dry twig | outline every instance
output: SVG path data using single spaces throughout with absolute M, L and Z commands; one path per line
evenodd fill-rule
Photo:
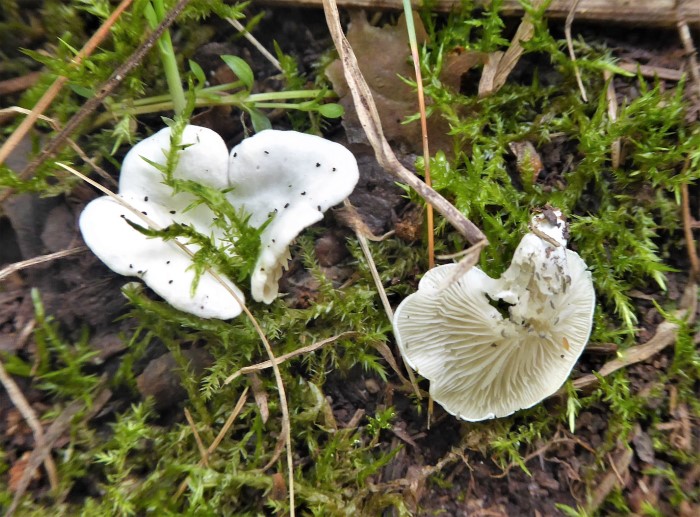
M 247 400 L 247 396 L 249 388 L 247 386 L 243 391 L 233 410 L 222 428 L 210 446 L 206 449 L 206 456 L 201 459 L 200 458 L 199 466 L 205 465 L 204 458 L 208 459 L 216 450 L 244 406 Z M 175 499 L 179 498 L 186 489 L 189 480 L 188 476 L 180 485 L 175 495 Z
M 42 449 L 46 447 L 46 441 L 43 428 L 34 411 L 24 396 L 20 388 L 6 371 L 1 360 L 0 362 L 0 382 L 5 389 L 11 401 L 22 415 L 33 432 L 36 449 Z M 43 460 L 48 476 L 51 488 L 55 490 L 58 486 L 58 476 L 56 466 L 52 458 L 49 453 Z
M 0 281 L 2 281 L 6 278 L 14 273 L 27 268 L 30 267 L 48 262 L 87 251 L 88 248 L 84 246 L 80 246 L 74 248 L 36 257 L 22 261 L 14 263 L 0 270 Z
M 580 0 L 574 0 L 565 21 L 565 36 L 570 58 L 574 67 L 575 74 L 582 98 L 584 102 L 588 102 L 586 91 L 582 81 L 580 72 L 575 55 L 571 33 L 571 29 L 574 19 L 577 7 L 578 7 Z
M 4 162 L 12 151 L 24 137 L 34 124 L 40 115 L 46 110 L 68 80 L 68 78 L 60 75 L 46 91 L 34 107 L 31 113 L 23 121 L 0 148 L 0 165 Z M 111 28 L 124 11 L 126 10 L 133 0 L 123 0 L 110 16 L 85 44 L 72 61 L 75 66 L 78 66 L 85 58 L 89 57 L 96 48 L 107 36 Z
M 348 41 L 343 33 L 335 0 L 324 0 L 324 9 L 328 26 L 343 67 L 345 78 L 352 96 L 358 117 L 375 154 L 378 163 L 387 171 L 412 188 L 447 219 L 472 245 L 486 240 L 484 234 L 443 197 L 428 186 L 400 163 L 383 134 L 380 118 L 369 87 L 361 73 L 354 53 Z
M 659 324 L 653 337 L 643 344 L 631 347 L 625 351 L 622 357 L 608 362 L 597 372 L 598 376 L 607 376 L 620 369 L 647 360 L 675 342 L 679 325 L 669 321 L 665 321 Z M 684 294 L 682 306 L 686 308 L 676 311 L 675 318 L 681 319 L 687 318 L 688 322 L 694 321 L 697 307 L 697 286 L 692 280 Z M 598 377 L 592 374 L 588 374 L 573 381 L 573 386 L 578 390 L 588 390 L 598 384 Z M 554 396 L 566 396 L 566 390 L 562 387 Z
M 295 350 L 287 354 L 282 355 L 274 359 L 274 363 L 270 360 L 246 367 L 242 368 L 235 372 L 225 379 L 224 385 L 228 384 L 242 375 L 258 372 L 265 369 L 281 364 L 294 357 L 312 352 L 343 337 L 348 337 L 359 333 L 352 331 L 348 331 L 317 342 L 312 344 Z
M 31 177 L 41 164 L 54 155 L 62 146 L 64 142 L 82 123 L 121 83 L 126 77 L 142 60 L 163 34 L 174 22 L 190 0 L 179 0 L 177 4 L 169 11 L 163 20 L 158 26 L 132 54 L 102 85 L 95 95 L 86 101 L 81 108 L 66 124 L 59 134 L 46 144 L 39 155 L 19 174 L 20 179 L 25 180 Z M 12 193 L 13 189 L 6 189 L 0 196 L 0 202 L 6 200 Z

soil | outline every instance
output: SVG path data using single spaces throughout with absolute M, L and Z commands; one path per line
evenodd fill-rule
M 404 446 L 372 483 L 407 480 L 404 496 L 417 515 L 545 516 L 562 514 L 555 505 L 586 506 L 585 486 L 606 488 L 606 474 L 595 480 L 586 479 L 607 424 L 605 407 L 591 407 L 578 417 L 575 435 L 563 428 L 528 452 L 526 464 L 529 474 L 515 464 L 504 469 L 487 456 L 479 439 L 479 426 L 467 428 L 436 405 L 430 426 L 393 379 L 387 383 L 365 375 L 359 368 L 341 379 L 331 376 L 325 388 L 338 423 L 348 423 L 360 408 L 371 414 L 377 407 L 392 405 L 398 410 L 392 429 L 382 435 L 386 447 Z M 54 316 L 68 336 L 77 337 L 86 324 L 91 330 L 90 346 L 98 352 L 93 373 L 109 375 L 116 370 L 125 345 L 117 335 L 134 324 L 124 316 L 128 309 L 120 290 L 125 281 L 107 269 L 88 251 L 10 274 L 0 292 L 0 351 L 30 358 L 36 351 L 28 327 L 34 316 L 30 289 L 39 288 L 47 314 Z M 92 193 L 81 185 L 69 196 L 44 199 L 33 196 L 16 196 L 4 203 L 0 226 L 0 266 L 82 245 L 75 221 Z M 350 147 L 358 157 L 362 178 L 350 199 L 373 234 L 380 235 L 393 230 L 409 241 L 420 235 L 420 211 L 406 200 L 404 191 L 377 164 L 369 147 L 357 142 Z M 631 458 L 623 448 L 610 455 L 606 472 L 622 482 L 625 499 L 636 512 L 648 501 L 663 515 L 671 515 L 666 478 L 648 478 L 645 468 L 675 469 L 679 482 L 689 490 L 699 490 L 699 470 L 675 466 L 673 458 L 655 455 L 648 429 L 641 425 L 636 431 Z M 305 73 L 313 75 L 313 65 L 331 45 L 323 15 L 319 10 L 268 9 L 256 32 L 262 44 L 271 49 L 275 40 L 286 53 L 296 56 Z M 590 26 L 580 30 L 584 38 L 614 48 L 618 57 L 628 57 L 663 66 L 676 63 L 682 53 L 674 31 L 655 35 L 652 46 L 647 31 L 617 31 L 621 38 L 612 40 L 610 27 Z M 182 418 L 178 403 L 184 395 L 172 370 L 173 361 L 163 348 L 153 348 L 136 367 L 141 394 L 154 396 L 165 420 Z M 339 215 L 329 215 L 323 223 L 315 247 L 318 262 L 338 286 L 352 276 L 354 270 L 346 265 L 346 239 L 352 234 Z M 256 77 L 269 77 L 258 84 L 261 91 L 278 88 L 275 69 L 243 40 L 223 39 L 203 46 L 194 56 L 208 75 L 224 73 L 211 57 L 226 53 L 241 55 L 253 68 Z M 8 462 L 17 464 L 33 446 L 32 434 L 9 399 L 0 395 L 0 440 Z M 318 286 L 296 258 L 280 284 L 292 307 L 309 307 Z M 671 354 L 670 350 L 628 369 L 632 391 L 641 393 L 659 382 Z M 238 114 L 201 112 L 193 122 L 215 128 L 231 146 L 242 138 Z M 539 150 L 546 174 L 539 177 L 542 182 L 556 182 L 572 150 L 555 142 Z M 686 447 L 700 443 L 699 424 L 678 409 L 666 428 Z M 649 300 L 657 293 L 649 292 L 637 298 L 644 328 L 639 342 L 647 341 L 663 319 Z M 614 357 L 615 349 L 602 347 L 585 353 L 573 376 L 585 375 Z M 20 388 L 38 414 L 50 407 L 39 392 L 17 377 Z M 114 393 L 102 414 L 115 412 L 133 402 L 127 394 Z M 444 465 L 439 483 L 431 479 L 431 468 L 466 442 L 467 448 Z M 686 276 L 681 273 L 669 276 L 669 291 L 678 297 L 683 290 Z M 344 128 L 339 123 L 327 128 L 327 137 L 347 144 Z M 188 351 L 201 369 L 207 365 L 207 354 L 195 349 Z M 409 151 L 399 155 L 409 167 L 416 157 Z M 700 515 L 700 507 L 687 506 L 685 515 Z M 94 422 L 108 432 L 109 417 Z M 21 153 L 14 153 L 15 164 L 24 162 Z M 45 490 L 41 483 L 32 486 L 39 492 Z M 649 399 L 649 408 L 660 402 Z

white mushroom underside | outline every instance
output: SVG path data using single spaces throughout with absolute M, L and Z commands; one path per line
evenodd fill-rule
M 590 275 L 577 253 L 567 250 L 566 257 L 572 272 L 571 285 L 581 285 L 590 290 L 590 296 L 582 296 L 573 289 L 550 300 L 526 326 L 516 324 L 491 305 L 486 290 L 507 291 L 510 287 L 501 280 L 493 280 L 477 268 L 473 268 L 458 281 L 441 290 L 441 285 L 456 269 L 454 264 L 439 267 L 429 271 L 421 282 L 419 291 L 405 299 L 396 311 L 394 323 L 398 344 L 409 365 L 431 382 L 430 395 L 449 412 L 470 422 L 509 415 L 518 410 L 530 407 L 556 391 L 565 381 L 587 342 L 594 302 Z

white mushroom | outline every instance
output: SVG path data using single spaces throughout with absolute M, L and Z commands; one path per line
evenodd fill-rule
M 193 293 L 192 288 L 195 273 L 191 258 L 173 242 L 148 237 L 131 227 L 126 220 L 145 228 L 147 223 L 110 197 L 101 197 L 88 204 L 80 216 L 80 228 L 86 244 L 108 267 L 117 273 L 140 278 L 158 294 L 176 308 L 206 318 L 230 319 L 238 315 L 242 309 L 231 294 L 229 288 L 243 302 L 244 296 L 234 284 L 225 278 L 218 280 L 207 271 L 202 274 Z M 217 235 L 217 230 L 212 228 L 213 213 L 204 205 L 184 211 L 195 199 L 190 193 L 174 194 L 171 188 L 163 183 L 163 173 L 149 162 L 162 165 L 166 162 L 171 143 L 171 130 L 166 128 L 136 145 L 125 157 L 120 177 L 119 192 L 121 197 L 160 227 L 165 227 L 175 222 L 193 225 L 200 233 Z M 191 179 L 212 187 L 223 188 L 227 185 L 228 151 L 221 137 L 209 129 L 187 125 L 182 136 L 178 163 L 172 174 L 177 179 Z M 190 251 L 196 252 L 198 247 L 188 244 Z
M 567 236 L 566 221 L 559 210 L 546 209 L 532 219 L 532 232 L 525 235 L 515 252 L 511 265 L 499 279 L 493 279 L 475 266 L 458 279 L 457 264 L 440 266 L 426 273 L 419 285 L 419 290 L 404 300 L 396 311 L 393 324 L 398 345 L 408 364 L 429 381 L 431 397 L 449 412 L 465 420 L 476 421 L 509 415 L 518 410 L 531 407 L 558 390 L 565 381 L 588 341 L 591 329 L 595 298 L 590 272 L 578 254 L 566 248 Z
M 325 211 L 345 199 L 353 190 L 359 178 L 357 162 L 351 152 L 341 145 L 316 136 L 290 131 L 265 130 L 243 141 L 230 152 L 229 182 L 233 189 L 228 197 L 233 205 L 251 215 L 250 224 L 258 228 L 272 216 L 272 220 L 261 235 L 261 252 L 251 279 L 251 294 L 255 300 L 271 303 L 278 295 L 278 282 L 289 258 L 289 246 L 303 229 L 321 220 Z

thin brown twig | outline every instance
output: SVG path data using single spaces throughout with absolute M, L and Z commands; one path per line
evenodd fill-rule
M 695 91 L 696 98 L 700 97 L 700 70 L 697 58 L 697 53 L 688 24 L 680 9 L 679 10 L 676 4 L 677 27 L 681 41 L 683 45 L 688 63 L 689 72 L 693 82 Z
M 691 267 L 691 274 L 693 279 L 698 280 L 700 273 L 700 260 L 699 260 L 695 241 L 692 230 L 692 217 L 690 211 L 689 195 L 687 183 L 683 183 L 681 189 L 681 202 L 683 224 L 684 234 L 686 242 L 686 247 Z
M 43 95 L 34 107 L 28 117 L 24 119 L 14 132 L 10 136 L 6 142 L 0 148 L 0 165 L 4 162 L 17 145 L 24 137 L 34 124 L 40 115 L 48 108 L 62 88 L 69 79 L 64 76 L 59 76 Z M 85 58 L 90 56 L 97 47 L 107 36 L 111 28 L 124 11 L 126 10 L 133 0 L 123 0 L 110 16 L 85 44 L 72 61 L 75 66 L 79 66 Z
M 19 179 L 26 180 L 31 177 L 41 164 L 54 155 L 60 149 L 64 142 L 82 123 L 121 83 L 126 77 L 142 60 L 163 34 L 174 22 L 190 0 L 179 0 L 177 4 L 170 10 L 156 29 L 152 31 L 144 41 L 121 66 L 120 65 L 103 84 L 95 95 L 86 101 L 79 111 L 68 121 L 61 132 L 48 142 L 39 155 L 31 162 L 25 168 L 19 175 Z M 0 203 L 8 198 L 12 193 L 14 189 L 6 189 L 0 196 Z
M 7 95 L 23 91 L 34 85 L 42 75 L 41 71 L 35 71 L 22 76 L 0 81 L 0 95 Z
M 400 163 L 383 134 L 381 121 L 368 84 L 360 72 L 356 57 L 347 39 L 343 33 L 335 0 L 324 0 L 324 10 L 328 27 L 342 63 L 345 77 L 354 102 L 356 112 L 374 152 L 378 163 L 387 171 L 409 186 L 438 211 L 472 244 L 485 240 L 485 236 L 478 227 L 471 222 L 443 197 L 428 186 Z
M 46 441 L 43 427 L 40 422 L 33 409 L 27 401 L 19 387 L 5 369 L 1 360 L 0 363 L 0 382 L 5 389 L 10 399 L 32 430 L 35 442 L 36 449 L 42 449 L 46 447 Z M 55 490 L 58 486 L 59 481 L 56 466 L 51 455 L 47 455 L 43 460 L 44 465 L 46 469 L 51 488 Z
M 425 184 L 432 189 L 430 167 L 429 136 L 428 135 L 426 110 L 422 76 L 420 65 L 420 60 L 416 44 L 415 37 L 409 37 L 412 60 L 416 77 L 417 93 L 419 109 L 423 152 Z M 427 202 L 426 212 L 427 220 L 428 258 L 428 268 L 432 269 L 435 265 L 434 238 L 434 221 L 433 206 Z M 405 9 L 405 16 L 413 16 L 413 11 L 409 8 Z
M 233 410 L 211 445 L 207 448 L 206 453 L 208 459 L 216 450 L 246 403 L 249 387 L 245 387 L 236 404 Z M 174 498 L 178 499 L 184 492 L 187 487 L 189 476 L 180 484 Z M 198 464 L 200 466 L 204 466 L 203 457 Z
M 312 352 L 343 337 L 347 337 L 358 334 L 358 332 L 352 331 L 348 331 L 297 349 L 289 353 L 279 356 L 275 360 L 275 364 L 279 365 L 292 358 Z M 238 370 L 225 379 L 224 384 L 225 386 L 237 378 L 243 375 L 260 371 L 269 368 L 273 366 L 273 362 L 270 360 L 242 368 Z
M 607 83 L 606 94 L 607 110 L 610 123 L 614 123 L 617 119 L 618 115 L 618 105 L 616 93 L 614 85 L 612 73 L 608 70 L 604 70 L 603 75 L 604 79 Z M 611 164 L 614 169 L 619 168 L 621 156 L 621 141 L 618 137 L 611 145 Z
M 14 263 L 0 270 L 0 281 L 2 281 L 9 276 L 16 272 L 30 267 L 73 255 L 87 251 L 88 248 L 84 246 L 80 246 L 74 248 L 36 257 L 22 261 Z
M 580 90 L 583 101 L 588 102 L 586 90 L 583 84 L 579 68 L 577 64 L 576 56 L 574 51 L 571 30 L 577 8 L 580 0 L 573 0 L 573 2 L 566 18 L 564 31 L 570 58 L 573 65 L 578 86 Z
M 71 138 L 67 138 L 66 140 L 68 144 L 84 162 L 91 166 L 101 177 L 116 187 L 117 183 L 116 180 L 85 153 L 81 147 Z M 18 113 L 28 115 L 32 111 L 16 106 L 11 107 L 0 110 L 0 115 L 7 113 Z M 44 115 L 40 115 L 36 118 L 47 122 L 57 133 L 61 130 L 61 126 L 56 120 Z
M 192 431 L 196 443 L 200 453 L 202 465 L 208 468 L 208 452 L 204 445 L 198 432 L 194 421 L 188 409 L 184 407 L 184 414 L 189 426 Z

